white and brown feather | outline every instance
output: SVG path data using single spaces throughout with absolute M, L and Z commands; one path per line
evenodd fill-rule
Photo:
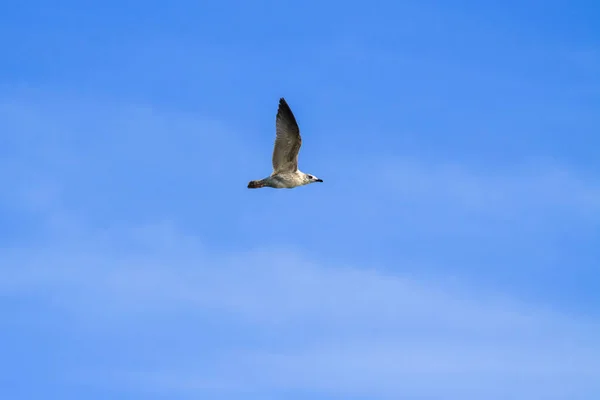
M 302 142 L 299 128 L 294 115 L 284 98 L 280 98 L 278 110 L 276 118 L 276 138 L 272 158 L 273 170 L 273 174 L 289 172 L 296 172 L 298 169 L 298 155 Z

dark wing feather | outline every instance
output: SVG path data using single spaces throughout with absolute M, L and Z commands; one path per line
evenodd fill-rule
M 295 172 L 298 167 L 298 155 L 302 141 L 299 128 L 295 118 L 289 106 L 284 98 L 280 98 L 278 110 L 276 118 L 276 136 L 272 159 L 274 173 L 285 172 Z

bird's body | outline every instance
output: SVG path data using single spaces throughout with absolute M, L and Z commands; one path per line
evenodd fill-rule
M 324 182 L 311 174 L 307 174 L 298 170 L 298 155 L 302 142 L 298 125 L 290 108 L 284 98 L 280 98 L 276 121 L 276 138 L 272 157 L 273 171 L 269 177 L 259 180 L 253 180 L 248 183 L 248 188 L 259 188 L 268 187 L 280 189 L 281 188 L 293 188 L 316 182 Z
M 305 185 L 311 183 L 311 181 L 306 174 L 300 171 L 294 172 L 287 172 L 274 174 L 264 179 L 250 182 L 248 187 L 251 188 L 271 187 L 274 188 L 293 188 L 299 186 Z

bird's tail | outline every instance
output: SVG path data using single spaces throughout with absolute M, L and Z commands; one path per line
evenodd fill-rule
M 263 180 L 254 180 L 249 182 L 247 187 L 251 189 L 257 188 L 261 188 L 265 186 L 265 184 Z

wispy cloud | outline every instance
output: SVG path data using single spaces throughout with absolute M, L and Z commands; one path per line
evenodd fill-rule
M 392 184 L 398 196 L 415 201 L 426 199 L 433 202 L 446 204 L 450 208 L 461 208 L 477 214 L 495 214 L 501 216 L 510 213 L 522 214 L 533 213 L 543 214 L 549 211 L 561 211 L 580 216 L 600 216 L 600 183 L 592 176 L 588 176 L 552 162 L 540 160 L 536 162 L 529 160 L 525 164 L 494 169 L 482 166 L 467 168 L 459 163 L 447 161 L 426 163 L 427 162 L 407 159 L 395 161 L 383 168 L 382 180 Z
M 526 304 L 497 293 L 485 293 L 474 287 L 448 287 L 363 266 L 330 266 L 295 254 L 267 251 L 224 255 L 206 251 L 200 239 L 182 235 L 168 225 L 110 233 L 73 242 L 55 241 L 50 247 L 1 252 L 10 267 L 3 274 L 1 291 L 20 297 L 33 291 L 47 296 L 65 312 L 77 316 L 88 330 L 110 331 L 136 325 L 155 330 L 166 320 L 175 313 L 189 319 L 202 316 L 203 336 L 219 325 L 232 327 L 227 337 L 243 331 L 251 339 L 249 343 L 221 344 L 215 356 L 214 349 L 183 332 L 179 338 L 190 346 L 190 357 L 180 363 L 170 361 L 170 368 L 138 366 L 115 380 L 133 380 L 145 385 L 157 384 L 157 389 L 199 394 L 208 391 L 242 392 L 295 390 L 342 395 L 368 395 L 376 398 L 423 395 L 482 396 L 524 398 L 557 394 L 577 396 L 587 390 L 599 390 L 600 365 L 599 327 L 590 320 L 558 313 L 539 304 Z M 167 335 L 175 341 L 176 330 L 167 329 Z M 107 322 L 124 321 L 112 327 Z

